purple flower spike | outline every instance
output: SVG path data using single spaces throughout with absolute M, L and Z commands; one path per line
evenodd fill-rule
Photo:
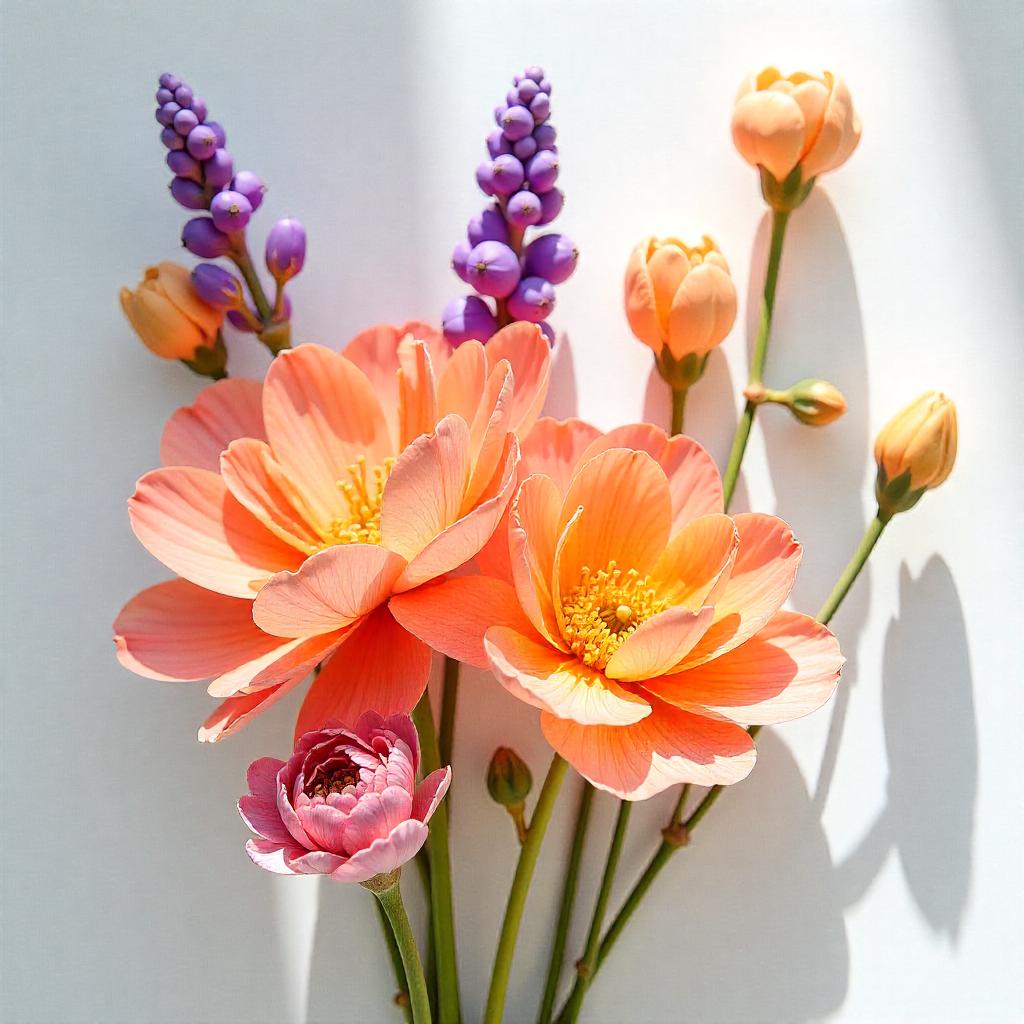
M 190 108 L 193 100 L 193 91 L 188 85 L 184 83 L 174 91 L 173 97 L 176 102 L 184 108 Z
M 158 121 L 165 126 L 171 126 L 177 113 L 179 113 L 181 109 L 177 103 L 171 101 L 158 108 L 156 116 Z
M 530 101 L 541 91 L 539 86 L 533 79 L 524 79 L 519 83 L 517 91 L 518 101 L 522 104 L 529 105 Z
M 218 148 L 210 159 L 203 164 L 203 171 L 206 183 L 216 189 L 224 188 L 231 181 L 233 170 L 232 158 L 226 149 Z
M 200 163 L 183 150 L 170 151 L 166 158 L 167 165 L 174 174 L 180 177 L 188 178 L 198 183 L 202 182 L 202 173 Z
M 550 347 L 554 347 L 556 340 L 556 335 L 554 330 L 548 322 L 544 321 L 537 325 L 548 342 Z
M 545 93 L 538 93 L 530 103 L 529 108 L 536 124 L 540 124 L 546 121 L 550 114 L 550 97 Z
M 213 131 L 217 141 L 216 143 L 218 148 L 223 148 L 226 144 L 226 136 L 223 128 L 218 122 L 212 121 L 205 121 L 206 127 Z M 199 119 L 203 122 L 203 117 Z M 195 110 L 194 105 L 192 110 Z
M 530 79 L 539 84 L 545 77 L 544 70 L 539 66 L 534 65 L 526 68 L 524 74 L 526 78 Z
M 522 184 L 525 176 L 525 172 L 522 163 L 514 156 L 507 154 L 495 159 L 491 166 L 491 184 L 496 194 L 507 196 L 516 192 Z
M 195 114 L 189 109 L 180 109 L 174 117 L 173 125 L 175 130 L 181 135 L 187 137 L 191 131 L 197 127 L 199 123 Z
M 159 85 L 173 92 L 182 84 L 181 79 L 170 73 L 163 73 L 159 79 Z
M 155 97 L 158 107 L 174 100 L 174 94 L 171 90 L 161 87 L 157 91 Z
M 486 195 L 491 196 L 496 195 L 494 185 L 492 168 L 494 164 L 485 162 L 477 166 L 476 173 L 476 180 L 479 187 Z
M 216 264 L 203 263 L 192 269 L 191 278 L 194 290 L 201 299 L 210 305 L 223 309 L 238 309 L 245 304 L 245 295 L 240 281 L 232 274 Z
M 489 154 L 493 159 L 513 151 L 512 145 L 505 137 L 500 129 L 495 129 L 487 136 L 487 146 Z
M 560 213 L 564 204 L 564 194 L 557 188 L 553 188 L 541 195 L 541 205 L 542 215 L 537 224 L 545 225 L 554 220 Z
M 242 332 L 247 333 L 255 333 L 255 329 L 252 323 L 241 313 L 235 310 L 229 310 L 227 313 L 227 318 L 234 328 Z M 258 322 L 258 316 L 254 311 L 250 310 L 250 314 L 255 322 Z
M 494 241 L 485 241 L 473 247 L 467 258 L 467 271 L 469 282 L 481 294 L 503 299 L 511 294 L 519 280 L 521 271 L 518 257 L 510 246 Z
M 303 268 L 306 252 L 306 232 L 301 222 L 292 218 L 286 218 L 277 222 L 271 230 L 267 238 L 265 256 L 267 268 L 275 279 L 283 284 L 299 273 Z
M 548 79 L 545 77 L 540 79 L 539 83 L 540 90 L 550 96 L 551 92 L 551 85 Z
M 210 210 L 214 225 L 222 232 L 229 234 L 243 230 L 247 224 L 252 214 L 252 207 L 246 197 L 239 193 L 231 191 L 222 191 L 213 197 L 210 204 Z
M 509 240 L 509 233 L 507 223 L 501 213 L 495 207 L 489 207 L 472 218 L 467 225 L 467 235 L 471 247 L 479 244 L 484 241 L 496 241 L 507 244 Z
M 484 301 L 477 296 L 463 296 L 449 302 L 442 313 L 442 328 L 446 338 L 454 348 L 469 340 L 487 341 L 497 330 L 497 321 L 495 315 Z
M 250 171 L 243 170 L 238 172 L 234 177 L 231 183 L 232 190 L 240 193 L 248 199 L 254 212 L 258 209 L 262 203 L 266 188 L 262 180 L 257 175 Z
M 537 144 L 539 150 L 550 150 L 555 146 L 557 135 L 556 129 L 551 125 L 546 123 L 534 129 L 533 136 Z
M 530 134 L 534 127 L 534 117 L 526 107 L 517 105 L 506 109 L 500 121 L 500 126 L 506 138 L 514 142 Z
M 227 235 L 217 229 L 210 217 L 197 217 L 187 221 L 182 234 L 182 244 L 195 255 L 205 259 L 215 259 L 226 255 L 231 247 Z
M 531 134 L 519 140 L 512 147 L 513 154 L 521 161 L 526 161 L 536 153 L 538 148 L 536 141 Z
M 538 223 L 542 217 L 541 199 L 531 191 L 524 190 L 515 194 L 509 201 L 506 208 L 506 215 L 509 222 L 519 228 L 525 228 Z
M 188 134 L 186 143 L 189 153 L 197 159 L 203 161 L 210 159 L 218 148 L 216 134 L 206 125 L 197 125 Z
M 507 110 L 507 104 L 500 104 L 494 108 L 493 114 L 495 122 L 500 129 L 502 126 L 502 120 Z
M 558 177 L 559 165 L 557 155 L 549 150 L 541 150 L 529 160 L 526 168 L 528 181 L 531 189 L 539 193 L 546 192 L 553 187 Z
M 555 290 L 549 282 L 539 277 L 526 277 L 521 280 L 513 293 L 509 296 L 507 305 L 509 314 L 516 320 L 524 320 L 538 323 L 546 319 L 555 306 Z
M 466 264 L 472 245 L 466 240 L 460 240 L 455 246 L 453 250 L 450 263 L 453 270 L 460 279 L 469 284 L 468 272 Z
M 566 235 L 555 233 L 539 236 L 528 245 L 524 253 L 523 262 L 524 270 L 527 275 L 541 277 L 556 285 L 562 283 L 570 277 L 575 270 L 579 254 L 578 250 L 572 241 Z
M 160 138 L 165 147 L 170 150 L 179 150 L 185 148 L 185 140 L 175 131 L 173 127 L 166 127 L 161 132 Z
M 201 210 L 207 207 L 207 199 L 205 189 L 195 181 L 181 177 L 175 177 L 170 184 L 170 190 L 173 197 L 180 205 L 191 210 Z

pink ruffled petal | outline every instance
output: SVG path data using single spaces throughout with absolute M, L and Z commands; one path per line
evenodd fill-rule
M 436 770 L 426 777 L 417 788 L 414 794 L 411 813 L 412 817 L 421 821 L 426 824 L 430 819 L 447 792 L 451 782 L 451 767 L 443 767 Z
M 275 800 L 278 786 L 278 774 L 287 763 L 277 758 L 269 757 L 263 757 L 251 763 L 247 771 L 247 785 L 251 796 L 263 799 Z
M 412 793 L 394 785 L 380 792 L 370 792 L 365 794 L 347 817 L 343 832 L 344 852 L 350 856 L 362 849 L 369 847 L 375 840 L 387 837 L 401 822 L 410 818 L 413 807 Z
M 299 851 L 293 848 L 286 853 L 286 861 L 288 865 L 296 874 L 320 874 L 331 875 L 346 863 L 346 858 L 340 855 L 318 850 L 310 851 L 303 850 Z
M 334 871 L 330 877 L 342 882 L 363 882 L 377 874 L 394 871 L 413 858 L 422 847 L 428 837 L 428 827 L 419 821 L 412 819 L 401 822 L 387 837 L 375 840 L 368 848 L 360 850 Z
M 250 830 L 263 839 L 286 846 L 293 844 L 293 838 L 283 823 L 273 798 L 250 796 L 242 796 L 237 803 L 240 816 Z
M 299 873 L 288 863 L 289 858 L 299 856 L 307 851 L 299 847 L 290 847 L 265 839 L 251 839 L 246 842 L 246 851 L 253 863 L 267 871 L 277 874 L 291 875 Z

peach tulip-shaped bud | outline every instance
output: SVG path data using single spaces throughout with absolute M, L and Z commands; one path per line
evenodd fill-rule
M 685 390 L 701 376 L 707 354 L 728 335 L 736 317 L 737 297 L 727 262 L 709 237 L 705 236 L 700 246 L 692 247 L 675 238 L 648 237 L 637 244 L 630 255 L 625 277 L 625 305 L 627 318 L 634 335 L 653 350 L 661 375 L 676 390 Z
M 889 516 L 913 507 L 926 490 L 932 489 L 944 482 L 951 472 L 955 461 L 957 446 L 957 422 L 955 404 L 939 392 L 929 390 L 896 415 L 882 430 L 876 439 L 874 453 L 878 467 L 876 494 L 881 512 Z
M 199 349 L 215 349 L 224 313 L 201 300 L 193 289 L 189 271 L 179 264 L 167 261 L 146 268 L 143 279 L 135 290 L 121 288 L 120 301 L 125 315 L 137 335 L 152 352 L 162 358 L 199 362 L 203 354 Z
M 801 72 L 784 77 L 777 69 L 770 67 L 747 78 L 738 92 L 732 118 L 732 136 L 737 149 L 746 161 L 762 171 L 762 188 L 767 202 L 777 210 L 793 210 L 802 203 L 819 175 L 839 167 L 846 161 L 860 141 L 861 127 L 848 87 L 842 79 L 825 70 L 820 77 Z

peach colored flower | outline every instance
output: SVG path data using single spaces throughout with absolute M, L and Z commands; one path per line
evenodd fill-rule
M 137 335 L 152 352 L 161 358 L 192 360 L 197 348 L 212 346 L 223 323 L 224 313 L 202 301 L 193 290 L 188 269 L 176 263 L 166 261 L 146 268 L 143 279 L 135 290 L 122 288 L 120 294 L 122 310 Z
M 416 855 L 428 836 L 428 822 L 450 785 L 451 768 L 437 769 L 416 786 L 419 751 L 418 737 L 409 716 L 397 715 L 386 718 L 369 711 L 351 729 L 335 724 L 301 736 L 289 761 L 266 757 L 251 763 L 247 775 L 249 794 L 238 801 L 239 814 L 257 838 L 247 841 L 246 850 L 254 864 L 278 874 L 326 874 L 341 882 L 363 882 L 378 874 L 392 872 Z
M 672 438 L 651 425 L 627 426 L 603 435 L 583 422 L 541 420 L 523 444 L 522 482 L 510 509 L 508 539 L 511 581 L 482 576 L 452 578 L 392 599 L 392 612 L 406 628 L 444 653 L 492 670 L 509 692 L 541 710 L 541 727 L 550 744 L 593 784 L 630 800 L 646 798 L 675 783 L 726 784 L 741 780 L 753 767 L 756 751 L 744 725 L 778 723 L 802 716 L 822 705 L 834 691 L 843 659 L 831 631 L 804 615 L 780 609 L 792 586 L 802 552 L 786 523 L 762 514 L 724 515 L 719 471 L 702 447 L 684 435 Z
M 799 165 L 803 183 L 842 165 L 858 145 L 861 135 L 861 123 L 854 110 L 850 91 L 843 80 L 826 70 L 820 77 L 800 71 L 784 78 L 777 69 L 770 67 L 747 77 L 738 92 L 732 118 L 733 140 L 742 157 L 753 166 L 764 168 L 780 183 Z
M 297 735 L 333 719 L 350 722 L 367 709 L 389 714 L 410 710 L 425 689 L 431 650 L 394 621 L 388 599 L 460 567 L 487 543 L 513 494 L 519 451 L 516 433 L 532 426 L 545 396 L 550 362 L 548 343 L 533 324 L 511 324 L 484 346 L 469 342 L 454 352 L 424 324 L 366 330 L 341 353 L 316 345 L 302 345 L 275 358 L 264 384 L 232 379 L 210 386 L 191 407 L 175 413 L 160 444 L 164 467 L 143 475 L 129 504 L 133 530 L 148 550 L 181 578 L 144 590 L 123 609 L 114 626 L 119 658 L 126 667 L 151 678 L 186 681 L 212 678 L 208 692 L 225 701 L 203 726 L 199 738 L 211 741 L 235 731 L 280 698 L 327 658 L 298 715 Z

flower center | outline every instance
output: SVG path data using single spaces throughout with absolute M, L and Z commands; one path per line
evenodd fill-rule
M 333 519 L 323 546 L 357 543 L 378 545 L 381 541 L 380 527 L 383 491 L 395 463 L 395 458 L 386 458 L 382 464 L 368 469 L 365 456 L 360 455 L 355 462 L 347 467 L 348 479 L 337 481 L 337 485 L 347 500 L 349 508 L 349 515 Z
M 359 768 L 347 756 L 341 755 L 318 767 L 313 776 L 305 785 L 304 790 L 309 797 L 319 797 L 325 800 L 328 795 L 341 793 L 348 788 L 357 785 L 360 780 Z
M 612 559 L 606 568 L 593 573 L 587 566 L 581 570 L 580 581 L 563 599 L 562 607 L 563 621 L 561 632 L 573 653 L 589 667 L 603 670 L 612 656 L 640 624 L 668 607 L 668 601 L 659 598 L 648 576 L 641 577 L 635 569 L 621 570 Z

